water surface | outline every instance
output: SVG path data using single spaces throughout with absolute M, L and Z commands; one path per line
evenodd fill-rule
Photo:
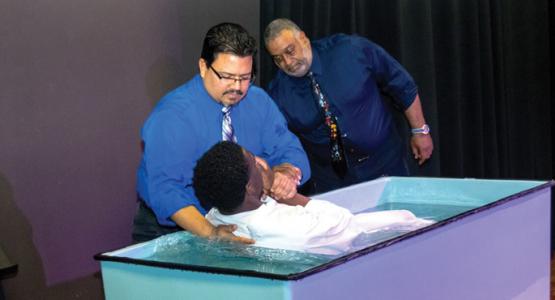
M 379 243 L 402 235 L 414 230 L 416 228 L 395 226 L 368 234 L 363 234 L 354 241 L 352 249 L 340 255 L 325 255 L 278 249 L 273 249 L 220 241 L 208 240 L 197 237 L 187 232 L 179 232 L 161 237 L 153 241 L 155 245 L 153 254 L 143 259 L 149 260 L 198 266 L 245 270 L 282 275 L 288 275 L 307 271 L 341 256 Z M 474 208 L 469 206 L 403 203 L 399 202 L 381 204 L 364 212 L 404 209 L 412 211 L 418 217 L 436 221 L 440 221 Z

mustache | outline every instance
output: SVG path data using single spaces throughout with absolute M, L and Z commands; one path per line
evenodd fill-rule
M 243 95 L 243 92 L 241 90 L 231 89 L 226 91 L 222 94 L 224 95 L 229 94 L 235 94 L 241 96 Z
M 298 62 L 295 62 L 287 66 L 286 67 L 287 71 L 292 72 L 293 72 L 302 64 Z

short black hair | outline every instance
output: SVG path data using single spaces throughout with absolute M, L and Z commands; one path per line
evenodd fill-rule
M 244 200 L 246 192 L 246 186 L 249 180 L 249 175 L 248 164 L 241 146 L 229 141 L 222 141 L 213 146 L 198 160 L 193 172 L 193 186 L 196 196 L 205 208 L 215 207 L 223 213 L 230 213 L 242 204 Z
M 206 61 L 207 66 L 211 66 L 219 53 L 227 53 L 242 57 L 251 56 L 253 60 L 252 75 L 256 76 L 256 55 L 257 51 L 256 44 L 256 40 L 240 25 L 233 23 L 221 23 L 209 29 L 204 39 L 203 46 L 201 54 L 201 58 Z

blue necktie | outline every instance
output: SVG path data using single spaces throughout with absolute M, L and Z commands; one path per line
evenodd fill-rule
M 231 106 L 224 106 L 222 109 L 223 116 L 222 125 L 222 140 L 225 141 L 237 142 L 237 140 L 234 134 L 234 132 L 231 121 Z

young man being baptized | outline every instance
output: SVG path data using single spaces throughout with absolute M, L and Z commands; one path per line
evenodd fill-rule
M 236 235 L 255 239 L 255 246 L 292 250 L 305 251 L 324 254 L 337 254 L 351 249 L 351 242 L 361 234 L 398 226 L 402 226 L 416 229 L 428 225 L 434 222 L 418 218 L 408 210 L 396 210 L 354 214 L 346 209 L 324 200 L 310 199 L 300 194 L 281 203 L 268 196 L 273 182 L 273 173 L 265 161 L 232 142 L 220 142 L 207 151 L 198 161 L 193 174 L 193 187 L 197 197 L 205 207 L 212 207 L 205 217 L 215 226 L 222 224 L 237 224 Z

